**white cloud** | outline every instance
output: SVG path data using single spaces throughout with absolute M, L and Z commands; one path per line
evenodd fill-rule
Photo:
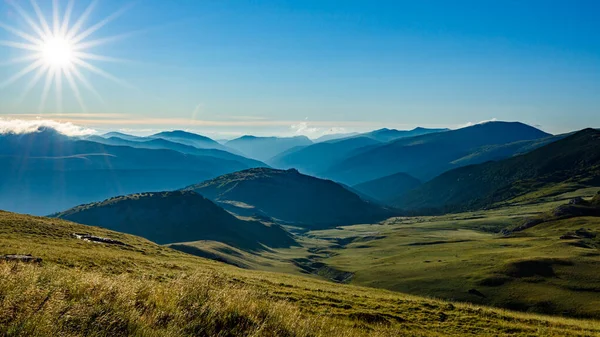
M 469 122 L 458 127 L 460 128 L 467 127 L 475 125 L 484 124 L 490 122 L 495 122 L 499 120 L 497 118 L 493 118 L 491 119 L 482 121 L 474 123 L 475 122 Z
M 299 135 L 314 136 L 314 135 L 319 133 L 320 129 L 315 127 L 311 127 L 308 122 L 304 121 L 305 122 L 300 122 L 296 124 L 292 124 L 290 127 L 294 132 L 294 133 Z
M 36 119 L 32 120 L 8 119 L 4 118 L 0 118 L 0 134 L 12 133 L 17 134 L 23 134 L 37 132 L 46 128 L 51 128 L 64 135 L 69 136 L 88 136 L 96 133 L 96 130 L 75 125 L 69 122 L 59 122 L 51 120 Z

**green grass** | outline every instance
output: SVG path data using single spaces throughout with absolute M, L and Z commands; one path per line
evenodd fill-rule
M 493 336 L 510 334 L 516 336 L 588 336 L 600 334 L 600 322 L 532 315 L 406 295 L 383 290 L 338 284 L 293 275 L 241 269 L 185 254 L 136 237 L 54 219 L 40 218 L 0 212 L 0 254 L 29 253 L 44 259 L 40 265 L 0 262 L 0 336 L 129 336 L 239 336 L 444 336 L 453 335 Z M 70 237 L 72 232 L 86 232 L 123 241 L 127 246 L 119 246 L 86 242 Z
M 600 241 L 596 239 L 578 239 L 566 240 L 559 237 L 583 228 L 600 235 L 600 217 L 583 217 L 549 221 L 529 229 L 506 236 L 499 233 L 503 228 L 514 228 L 528 219 L 545 216 L 554 208 L 577 196 L 591 196 L 598 192 L 596 188 L 547 197 L 543 202 L 523 203 L 485 211 L 430 217 L 394 218 L 380 224 L 342 227 L 337 229 L 307 232 L 302 240 L 304 252 L 297 250 L 282 250 L 280 258 L 290 254 L 310 259 L 341 271 L 354 273 L 351 284 L 387 289 L 412 294 L 487 305 L 523 311 L 577 317 L 600 318 L 600 274 L 595 272 L 600 264 Z M 471 288 L 480 291 L 485 297 L 470 293 Z M 541 269 L 539 273 L 528 273 L 531 268 Z

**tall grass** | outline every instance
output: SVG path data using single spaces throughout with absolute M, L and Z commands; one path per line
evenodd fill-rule
M 324 336 L 391 335 L 391 331 L 382 330 L 360 331 L 330 318 L 306 315 L 289 303 L 269 300 L 248 289 L 230 284 L 216 274 L 201 274 L 185 275 L 168 282 L 140 280 L 125 275 L 115 276 L 61 269 L 57 267 L 39 267 L 0 263 L 0 336 L 60 336 L 69 335 L 104 336 Z

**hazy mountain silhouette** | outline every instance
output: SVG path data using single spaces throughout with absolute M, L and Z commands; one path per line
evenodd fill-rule
M 392 175 L 380 178 L 353 186 L 354 189 L 379 201 L 385 204 L 389 204 L 400 195 L 405 193 L 420 186 L 421 182 L 417 179 L 405 173 L 400 172 Z
M 490 122 L 450 131 L 433 133 L 414 137 L 403 138 L 366 149 L 335 164 L 328 171 L 321 174 L 322 176 L 352 185 L 386 176 L 399 172 L 404 172 L 422 181 L 426 181 L 447 170 L 461 166 L 459 159 L 469 156 L 480 151 L 481 147 L 506 144 L 524 140 L 533 140 L 549 137 L 550 135 L 533 127 L 517 122 Z M 512 155 L 509 151 L 503 155 L 508 156 Z
M 483 207 L 556 184 L 565 182 L 582 185 L 600 186 L 600 130 L 586 129 L 544 146 L 525 154 L 498 161 L 463 167 L 449 171 L 398 198 L 393 204 L 404 209 L 435 209 L 442 211 L 474 209 Z
M 361 133 L 356 132 L 352 132 L 350 133 L 341 133 L 327 134 L 319 137 L 313 140 L 314 142 L 315 143 L 324 142 L 332 140 L 347 138 L 359 135 Z
M 272 247 L 288 247 L 296 243 L 284 229 L 277 225 L 267 226 L 257 221 L 245 221 L 238 219 L 209 200 L 192 191 L 144 193 L 115 197 L 104 201 L 78 206 L 52 216 L 83 224 L 102 227 L 117 231 L 141 236 L 160 244 L 205 240 L 219 241 L 245 249 L 260 249 L 262 244 Z
M 89 140 L 108 145 L 123 146 L 129 146 L 137 148 L 156 149 L 167 149 L 177 151 L 182 153 L 200 156 L 209 156 L 229 160 L 235 160 L 251 167 L 267 166 L 265 163 L 234 154 L 228 151 L 209 148 L 201 148 L 167 140 L 162 138 L 151 138 L 141 137 L 135 140 L 129 140 L 118 137 L 103 138 L 105 137 L 92 136 L 86 139 Z
M 228 147 L 236 150 L 248 157 L 264 161 L 266 161 L 279 154 L 292 148 L 299 146 L 306 146 L 314 143 L 308 138 L 304 136 L 288 137 L 257 137 L 248 135 L 229 141 L 224 144 Z
M 301 174 L 295 170 L 279 170 L 264 168 L 255 168 L 229 174 L 186 188 L 197 192 L 212 200 L 222 203 L 240 203 L 256 209 L 273 218 L 286 222 L 309 228 L 320 228 L 361 223 L 371 223 L 383 220 L 395 214 L 393 211 L 363 200 L 358 196 L 333 181 L 324 180 Z
M 160 138 L 174 142 L 196 147 L 202 149 L 216 149 L 233 152 L 230 149 L 223 145 L 208 137 L 193 133 L 180 130 L 176 130 L 172 131 L 166 131 L 155 134 L 148 136 L 148 138 Z
M 343 160 L 356 151 L 375 144 L 380 144 L 380 142 L 368 137 L 353 137 L 351 138 L 334 140 L 325 142 L 317 143 L 309 146 L 293 148 L 271 159 L 268 163 L 273 166 L 284 169 L 291 168 L 295 168 L 306 174 L 314 175 L 318 175 L 327 170 L 334 164 Z
M 359 137 L 368 137 L 384 143 L 394 140 L 402 138 L 412 137 L 426 134 L 433 133 L 448 131 L 450 129 L 431 129 L 419 127 L 411 130 L 400 130 L 384 128 L 376 130 L 366 133 L 359 135 Z
M 190 155 L 171 150 L 161 149 L 156 150 L 135 148 L 126 146 L 113 146 L 67 137 L 51 129 L 40 129 L 40 131 L 26 134 L 0 134 L 0 173 L 4 178 L 0 183 L 0 209 L 40 215 L 48 214 L 79 204 L 107 198 L 112 196 L 154 190 L 172 190 L 227 173 L 246 169 L 253 166 L 240 161 L 207 156 Z

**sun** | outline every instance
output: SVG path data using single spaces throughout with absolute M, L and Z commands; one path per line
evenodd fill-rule
M 20 6 L 16 0 L 4 0 L 14 8 L 19 18 L 29 27 L 31 31 L 23 31 L 0 20 L 0 27 L 22 40 L 14 41 L 0 40 L 0 46 L 4 46 L 27 51 L 28 55 L 15 58 L 1 63 L 8 64 L 28 63 L 24 68 L 11 77 L 0 83 L 0 90 L 17 82 L 29 74 L 34 73 L 26 85 L 21 96 L 17 100 L 17 104 L 23 101 L 29 93 L 38 83 L 43 82 L 43 87 L 39 107 L 39 113 L 43 110 L 49 93 L 52 88 L 56 95 L 57 112 L 62 112 L 63 84 L 66 83 L 83 111 L 86 112 L 86 108 L 81 94 L 80 85 L 99 99 L 104 101 L 87 77 L 87 73 L 93 73 L 127 87 L 132 87 L 125 82 L 92 64 L 92 62 L 121 62 L 122 60 L 93 53 L 92 49 L 107 43 L 126 37 L 131 34 L 124 34 L 96 39 L 89 38 L 107 24 L 122 15 L 132 5 L 127 5 L 107 17 L 92 25 L 86 24 L 98 0 L 92 0 L 78 18 L 71 20 L 76 0 L 65 0 L 66 4 L 65 9 L 61 13 L 61 0 L 53 0 L 51 20 L 47 20 L 43 11 L 35 0 L 30 0 L 32 12 L 31 14 Z M 80 71 L 85 69 L 86 73 Z
M 73 51 L 74 43 L 64 36 L 59 36 L 55 37 L 50 37 L 40 45 L 41 53 L 41 57 L 47 66 L 55 68 L 68 68 L 72 66 L 74 62 L 74 49 Z

